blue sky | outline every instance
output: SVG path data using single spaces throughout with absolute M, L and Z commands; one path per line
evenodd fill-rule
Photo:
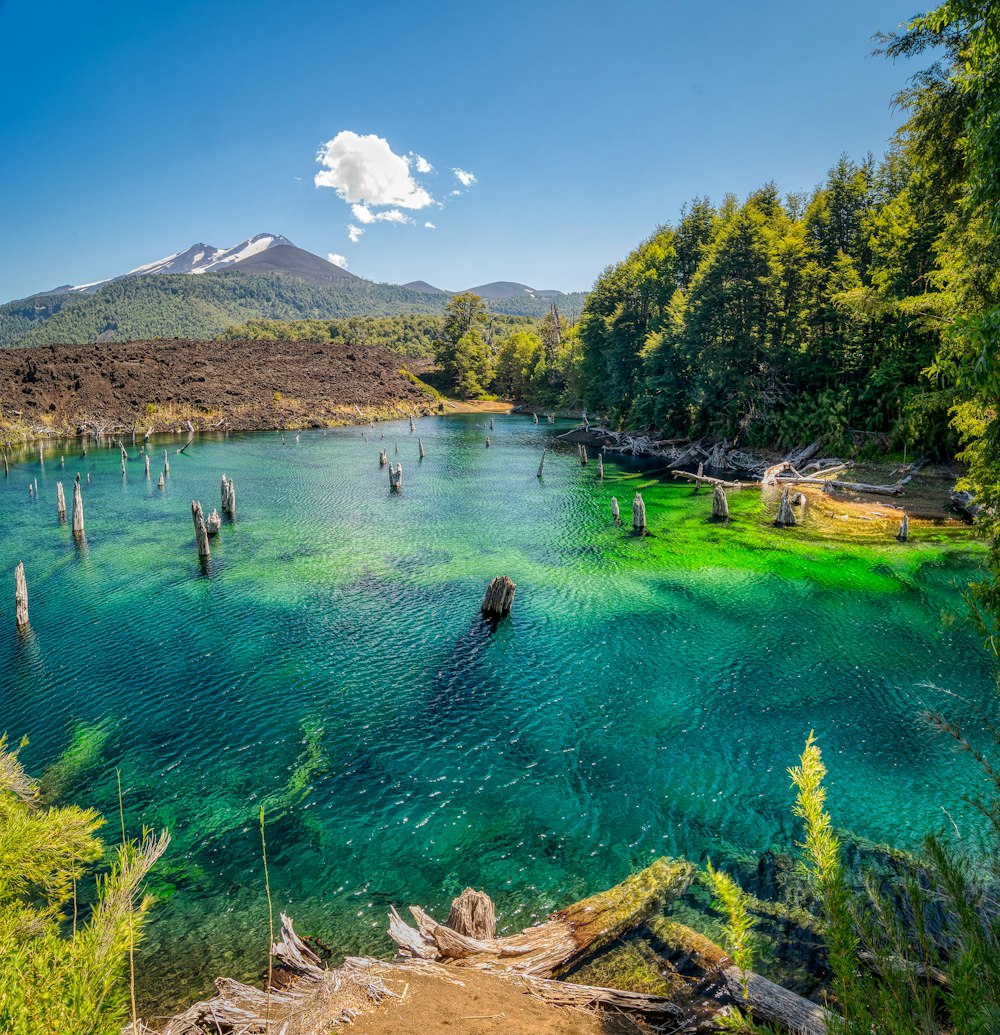
M 599 273 L 696 195 L 743 194 L 770 178 L 784 191 L 810 189 L 842 152 L 879 154 L 901 120 L 890 99 L 914 69 L 870 56 L 874 31 L 893 28 L 917 12 L 912 0 L 843 0 L 835 5 L 807 0 L 681 2 L 432 3 L 248 0 L 100 3 L 0 0 L 0 301 L 58 285 L 96 281 L 203 241 L 224 248 L 258 232 L 280 233 L 312 252 L 345 256 L 352 272 L 376 280 L 399 283 L 420 278 L 451 290 L 503 278 L 542 288 L 587 289 Z M 413 188 L 377 199 L 380 168 L 352 165 L 354 136 L 382 138 L 386 161 L 408 158 Z M 317 152 L 339 136 L 333 187 L 316 187 Z M 349 198 L 367 190 L 368 216 L 395 211 L 398 215 L 360 225 Z M 476 182 L 463 186 L 452 170 L 472 172 Z M 417 173 L 418 154 L 434 171 Z M 366 231 L 352 243 L 348 225 Z

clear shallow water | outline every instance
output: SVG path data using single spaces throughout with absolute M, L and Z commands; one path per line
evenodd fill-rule
M 152 886 L 160 899 L 144 945 L 140 977 L 146 999 L 161 1006 L 207 989 L 214 975 L 252 976 L 264 961 L 268 932 L 256 814 L 265 808 L 274 903 L 337 950 L 383 952 L 386 907 L 416 902 L 439 910 L 467 883 L 492 892 L 509 929 L 611 883 L 660 854 L 747 856 L 794 841 L 787 774 L 809 730 L 816 729 L 831 774 L 830 806 L 838 822 L 865 837 L 909 847 L 952 814 L 968 838 L 976 826 L 960 797 L 976 788 L 974 771 L 919 719 L 929 705 L 975 727 L 974 705 L 996 713 L 989 663 L 967 630 L 942 624 L 942 612 L 961 613 L 960 588 L 974 572 L 979 554 L 961 541 L 868 545 L 779 532 L 765 524 L 756 491 L 731 495 L 732 526 L 707 525 L 710 495 L 607 464 L 604 484 L 564 446 L 547 455 L 544 480 L 535 477 L 540 448 L 554 430 L 514 416 L 498 418 L 487 450 L 482 417 L 425 418 L 416 423 L 428 454 L 422 465 L 405 424 L 329 432 L 199 439 L 183 457 L 169 441 L 171 476 L 162 495 L 155 487 L 165 442 L 153 449 L 153 479 L 133 457 L 123 484 L 117 447 L 66 460 L 25 458 L 0 485 L 0 571 L 26 561 L 32 632 L 23 638 L 13 629 L 13 600 L 4 599 L 0 635 L 0 729 L 32 738 L 23 760 L 37 773 L 77 740 L 76 760 L 49 779 L 67 798 L 117 811 L 115 767 L 121 768 L 128 826 L 169 826 L 174 843 Z M 216 537 L 207 573 L 195 555 L 190 499 L 217 507 L 222 472 L 236 479 L 239 516 Z M 88 543 L 82 550 L 55 520 L 55 481 L 70 487 L 74 471 L 83 471 Z M 519 583 L 513 615 L 491 636 L 476 618 L 487 580 L 502 572 Z M 636 486 L 643 489 L 652 536 L 638 541 L 610 524 L 610 497 L 616 494 L 626 515 Z M 404 462 L 404 493 L 390 496 L 378 449 Z M 41 501 L 27 495 L 37 477 Z

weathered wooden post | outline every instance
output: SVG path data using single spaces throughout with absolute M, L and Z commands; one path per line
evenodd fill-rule
M 646 533 L 646 518 L 645 505 L 641 493 L 637 491 L 634 498 L 632 507 L 633 521 L 633 533 L 643 535 Z
M 603 480 L 604 476 L 603 461 L 603 456 L 599 452 L 597 460 L 597 476 L 598 480 Z
M 729 516 L 728 500 L 724 488 L 718 484 L 714 486 L 713 495 L 711 520 L 723 523 L 728 522 Z
M 25 628 L 28 624 L 28 595 L 24 570 L 23 562 L 19 562 L 15 570 L 15 588 L 16 622 L 17 628 Z
M 66 504 L 63 486 L 61 481 L 57 483 L 57 510 L 59 522 L 64 523 L 67 518 Z
M 381 449 L 379 456 L 379 465 L 384 467 L 387 463 L 387 453 L 385 449 Z
M 612 514 L 614 522 L 617 526 L 621 524 L 619 503 L 616 497 L 612 497 Z
M 787 487 L 783 490 L 777 517 L 774 523 L 776 527 L 791 527 L 797 524 L 795 516 L 791 505 L 789 489 Z
M 206 559 L 210 558 L 210 552 L 208 534 L 200 502 L 195 500 L 191 505 L 193 522 L 195 527 L 197 547 L 199 557 Z
M 424 448 L 422 442 L 422 438 L 418 438 L 419 456 L 420 460 L 423 460 L 425 457 L 425 453 Z
M 908 513 L 904 510 L 897 538 L 900 543 L 904 543 L 908 540 L 909 523 Z
M 74 493 L 72 519 L 72 532 L 75 538 L 82 538 L 85 533 L 83 504 L 79 473 L 77 475 L 74 484 Z
M 150 477 L 150 461 L 148 453 L 144 455 L 145 467 L 145 474 L 147 481 Z
M 537 478 L 542 478 L 544 471 L 545 455 L 547 450 L 544 447 L 543 449 L 537 473 Z
M 165 487 L 164 475 L 161 471 L 158 481 L 157 486 L 158 490 L 163 491 Z
M 498 620 L 508 615 L 511 609 L 517 585 L 508 576 L 497 576 L 492 579 L 487 588 L 481 610 L 485 618 Z
M 587 449 L 586 445 L 581 444 L 580 449 L 580 457 L 581 465 L 585 466 L 589 464 Z

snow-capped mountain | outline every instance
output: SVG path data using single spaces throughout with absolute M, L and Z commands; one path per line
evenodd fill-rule
M 242 272 L 276 272 L 290 274 L 315 283 L 335 283 L 354 282 L 360 279 L 319 256 L 296 247 L 284 236 L 272 234 L 258 234 L 230 248 L 219 248 L 199 242 L 184 250 L 132 269 L 122 276 L 185 274 L 191 275 L 222 271 L 239 267 Z M 93 293 L 116 278 L 110 278 L 102 281 L 69 287 L 69 292 Z

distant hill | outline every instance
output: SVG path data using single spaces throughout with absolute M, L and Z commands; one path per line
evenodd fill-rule
M 422 294 L 437 295 L 446 295 L 450 296 L 452 293 L 436 287 L 422 280 L 418 280 L 402 285 L 403 287 Z
M 401 286 L 370 282 L 319 256 L 298 247 L 281 235 L 259 234 L 226 249 L 199 242 L 182 251 L 145 264 L 115 278 L 83 285 L 64 285 L 44 293 L 0 305 L 0 347 L 172 337 L 211 338 L 231 326 L 258 320 L 327 320 L 358 316 L 439 315 L 452 294 L 421 280 Z M 502 315 L 536 317 L 545 314 L 553 299 L 570 317 L 579 313 L 586 295 L 536 290 L 517 282 L 496 282 L 471 289 L 486 300 L 491 311 Z

